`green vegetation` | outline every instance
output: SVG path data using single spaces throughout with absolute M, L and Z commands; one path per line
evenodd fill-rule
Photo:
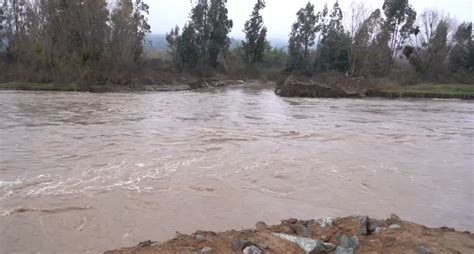
M 20 90 L 43 91 L 53 91 L 72 92 L 79 91 L 81 90 L 79 86 L 75 84 L 63 84 L 41 83 L 35 83 L 27 82 L 23 83 L 19 82 L 10 82 L 8 83 L 0 83 L 0 90 Z
M 419 84 L 421 85 L 409 86 L 395 86 L 379 87 L 380 95 L 381 96 L 393 98 L 447 98 L 474 99 L 474 85 L 454 84 Z
M 37 83 L 78 83 L 82 81 L 95 83 L 118 72 L 122 72 L 131 70 L 143 62 L 143 44 L 145 36 L 151 30 L 147 22 L 148 6 L 141 0 L 117 0 L 114 5 L 108 5 L 107 0 L 44 0 L 40 1 L 20 0 L 4 0 L 0 5 L 0 71 L 0 82 L 19 81 Z
M 227 0 L 193 0 L 188 21 L 180 29 L 177 25 L 166 36 L 168 54 L 150 54 L 153 58 L 146 58 L 144 51 L 145 36 L 151 29 L 147 21 L 148 5 L 142 0 L 117 0 L 114 5 L 105 0 L 44 0 L 40 1 L 20 0 L 4 0 L 0 7 L 0 82 L 79 84 L 82 90 L 110 90 L 105 86 L 118 85 L 133 87 L 161 82 L 163 73 L 199 75 L 201 77 L 219 74 L 240 78 L 279 79 L 288 75 L 316 77 L 324 73 L 337 73 L 352 78 L 370 80 L 387 79 L 402 85 L 414 85 L 422 83 L 474 84 L 474 40 L 472 34 L 472 22 L 458 22 L 436 10 L 426 10 L 420 14 L 415 11 L 408 0 L 385 0 L 380 8 L 373 10 L 366 7 L 363 2 L 353 2 L 349 10 L 342 10 L 337 0 L 331 0 L 332 8 L 326 4 L 319 12 L 310 1 L 297 12 L 288 40 L 288 48 L 273 48 L 266 39 L 268 30 L 261 12 L 266 6 L 265 0 L 255 0 L 254 8 L 243 28 L 245 39 L 232 48 L 229 34 L 235 26 L 228 15 Z M 395 95 L 417 94 L 434 95 L 444 93 L 454 96 L 464 93 L 455 89 L 425 88 L 404 86 L 403 91 L 389 91 Z M 32 89 L 55 89 L 57 85 L 31 85 Z M 96 89 L 103 84 L 104 89 Z M 73 89 L 66 85 L 65 90 Z

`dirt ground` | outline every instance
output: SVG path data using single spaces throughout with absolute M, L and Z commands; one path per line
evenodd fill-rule
M 340 242 L 341 236 L 357 237 L 356 253 L 409 253 L 417 254 L 440 253 L 474 253 L 474 235 L 469 232 L 458 232 L 448 227 L 436 228 L 430 228 L 410 222 L 402 221 L 397 215 L 393 215 L 385 220 L 377 220 L 361 216 L 355 216 L 333 219 L 328 225 L 328 220 L 315 220 L 303 221 L 294 219 L 284 220 L 278 225 L 268 226 L 261 222 L 257 223 L 255 229 L 239 231 L 230 231 L 219 233 L 198 231 L 191 235 L 184 235 L 177 233 L 176 238 L 162 243 L 157 243 L 150 241 L 143 242 L 134 247 L 104 252 L 108 254 L 133 254 L 174 253 L 282 253 L 295 254 L 306 253 L 303 249 L 292 243 L 277 237 L 273 233 L 281 233 L 314 239 L 334 244 L 336 247 Z M 262 252 L 245 252 L 247 246 L 255 246 Z M 325 252 L 313 252 L 317 253 L 327 253 Z

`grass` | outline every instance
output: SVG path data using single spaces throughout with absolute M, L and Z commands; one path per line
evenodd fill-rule
M 474 85 L 456 84 L 420 84 L 422 85 L 406 86 L 392 86 L 380 87 L 379 90 L 382 96 L 386 97 L 397 98 L 445 98 L 474 99 Z
M 8 83 L 0 83 L 0 90 L 17 90 L 40 91 L 56 91 L 67 92 L 80 91 L 80 89 L 79 85 L 75 84 L 63 84 L 43 83 L 39 83 L 17 82 L 10 82 Z

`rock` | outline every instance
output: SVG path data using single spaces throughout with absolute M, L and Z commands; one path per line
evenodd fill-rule
M 199 233 L 196 233 L 198 234 L 194 234 L 196 235 L 194 236 L 197 241 L 206 241 L 207 239 L 203 234 Z
M 419 245 L 421 246 L 417 246 L 415 249 L 416 253 L 421 254 L 433 254 L 433 252 L 432 252 L 428 249 L 423 246 Z
M 380 232 L 380 226 L 382 226 L 384 222 L 382 220 L 378 220 L 369 218 L 368 221 L 367 226 L 367 230 L 369 235 L 376 233 L 377 229 L 379 229 Z
M 453 228 L 444 226 L 440 228 L 444 231 L 453 232 L 456 230 Z
M 338 246 L 342 247 L 348 249 L 346 248 L 351 248 L 354 250 L 356 250 L 357 249 L 359 244 L 358 240 L 356 236 L 348 237 L 344 235 L 342 235 L 341 237 L 340 235 L 338 242 Z
M 203 247 L 205 248 L 201 249 L 201 253 L 209 253 L 207 254 L 213 253 L 213 249 L 209 247 Z
M 232 250 L 237 251 L 241 251 L 245 249 L 246 247 L 251 246 L 256 244 L 251 243 L 251 242 L 240 239 L 236 239 L 234 240 L 233 241 L 231 245 L 232 249 Z
M 338 246 L 335 251 L 335 254 L 354 254 L 355 252 L 353 248 L 344 248 L 340 246 Z
M 252 245 L 247 247 L 243 250 L 243 253 L 246 254 L 261 254 L 264 252 L 261 249 L 256 246 Z
M 401 218 L 397 215 L 393 213 L 390 215 L 390 219 L 395 222 L 400 222 L 401 220 Z
M 359 217 L 359 228 L 358 230 L 360 235 L 367 236 L 369 234 L 368 227 L 369 221 L 369 217 L 365 216 L 361 217 Z
M 314 254 L 325 253 L 329 252 L 334 251 L 335 247 L 333 244 L 323 242 L 318 240 L 290 235 L 277 233 L 273 233 L 273 235 L 284 240 L 286 240 L 295 244 L 305 251 L 305 253 L 310 254 Z
M 208 82 L 202 79 L 200 80 L 199 80 L 193 83 L 189 84 L 189 86 L 192 90 L 193 89 L 208 88 L 210 86 Z
M 257 222 L 255 226 L 256 229 L 259 230 L 264 230 L 268 228 L 268 227 L 265 222 L 260 222 L 262 221 L 258 222 Z
M 369 234 L 373 235 L 378 234 L 381 232 L 382 228 L 381 227 L 377 227 L 374 231 Z
M 289 225 L 292 230 L 297 234 L 300 236 L 305 237 L 312 237 L 312 231 L 308 228 L 302 224 L 297 223 L 295 224 L 291 224 Z
M 320 224 L 322 228 L 331 227 L 332 227 L 333 223 L 333 219 L 332 217 L 328 217 L 326 218 L 325 218 L 321 220 L 319 220 Z
M 397 224 L 393 224 L 389 226 L 389 229 L 397 229 L 401 228 L 401 226 Z
M 289 224 L 294 224 L 298 222 L 298 220 L 293 218 L 290 218 L 288 221 Z
M 137 246 L 137 247 L 142 248 L 151 246 L 157 243 L 158 242 L 156 242 L 149 240 L 148 241 L 144 241 L 139 243 Z

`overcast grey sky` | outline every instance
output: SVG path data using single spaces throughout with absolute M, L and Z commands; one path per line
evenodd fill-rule
M 188 18 L 191 7 L 191 0 L 148 0 L 147 2 L 150 6 L 150 14 L 149 18 L 153 33 L 159 34 L 163 34 L 167 32 L 176 25 L 182 27 Z M 309 1 L 307 0 L 266 0 L 267 7 L 263 12 L 264 21 L 268 29 L 268 34 L 269 38 L 277 38 L 286 39 L 290 31 L 291 26 L 295 19 L 295 13 Z M 438 9 L 449 13 L 459 21 L 473 21 L 474 11 L 474 0 L 411 0 L 410 2 L 419 13 L 428 8 Z M 245 22 L 248 18 L 254 5 L 257 0 L 228 0 L 229 17 L 234 21 L 234 27 L 231 33 L 231 37 L 240 38 L 244 37 L 242 30 Z M 365 3 L 368 6 L 374 9 L 382 6 L 384 0 L 357 0 Z M 315 5 L 318 12 L 327 1 L 331 7 L 335 0 L 311 0 Z M 338 0 L 344 12 L 348 9 L 353 0 Z

